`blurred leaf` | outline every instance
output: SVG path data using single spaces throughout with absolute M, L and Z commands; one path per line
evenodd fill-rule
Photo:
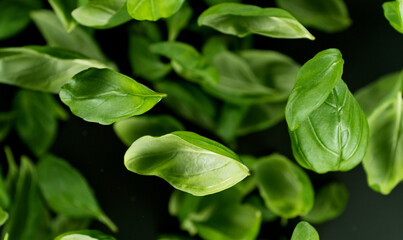
M 0 227 L 4 225 L 8 219 L 9 218 L 9 214 L 5 211 L 4 210 L 1 206 L 0 209 Z
M 61 0 L 48 0 L 48 1 L 55 13 L 57 17 L 60 21 L 65 30 L 65 32 L 70 32 L 75 28 L 76 24 L 76 23 L 71 14 L 74 9 L 77 8 L 79 4 L 79 0 L 67 0 L 69 1 Z M 49 21 L 49 25 L 52 24 Z
M 0 142 L 1 142 L 6 138 L 13 127 L 14 126 L 15 118 L 15 113 L 13 112 L 0 112 Z
M 262 213 L 262 221 L 263 223 L 272 222 L 278 218 L 276 214 L 275 214 L 266 207 L 263 201 L 259 196 L 253 195 L 248 198 L 247 197 L 246 203 L 251 205 L 257 209 Z
M 79 218 L 81 219 L 67 217 L 63 215 L 57 215 L 57 216 L 53 218 L 50 224 L 50 228 L 52 233 L 52 237 L 55 237 L 67 232 L 87 229 L 90 225 L 92 220 L 91 218 Z
M 82 230 L 78 231 L 74 231 L 65 233 L 55 238 L 55 240 L 116 240 L 114 237 L 107 235 L 99 231 L 95 230 Z
M 403 1 L 401 0 L 394 0 L 396 1 L 384 2 L 382 6 L 383 8 L 385 18 L 389 21 L 389 24 L 397 31 L 401 33 L 403 33 L 403 10 L 402 12 L 403 5 Z
M 237 131 L 240 125 L 243 120 L 248 109 L 248 107 L 244 106 L 239 106 L 226 103 L 221 108 L 219 119 L 216 132 L 218 136 L 219 136 L 226 142 L 232 144 L 236 139 L 237 135 Z
M 222 3 L 229 2 L 234 2 L 239 3 L 242 1 L 240 0 L 205 0 L 206 3 L 210 6 L 211 6 Z
M 300 221 L 302 222 L 298 223 L 294 230 L 292 235 L 291 240 L 319 240 L 319 236 L 315 228 L 314 228 L 308 223 L 304 221 Z
M 188 24 L 193 14 L 192 8 L 188 6 L 190 5 L 184 4 L 179 11 L 172 16 L 165 21 L 167 21 L 168 35 L 168 40 L 171 41 L 175 41 L 179 34 Z
M 181 7 L 185 0 L 152 0 L 148 1 L 138 0 L 127 0 L 127 8 L 129 13 L 133 18 L 137 20 L 141 20 L 156 21 L 161 18 L 166 18 L 170 17 L 176 13 Z

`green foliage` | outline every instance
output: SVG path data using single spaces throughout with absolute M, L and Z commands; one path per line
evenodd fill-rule
M 308 223 L 304 221 L 298 223 L 292 235 L 291 240 L 319 240 L 319 236 L 315 228 L 314 228 Z
M 116 240 L 114 237 L 107 235 L 99 231 L 95 230 L 80 230 L 82 231 L 77 231 L 69 232 L 62 234 L 55 238 L 55 240 Z
M 401 33 L 403 33 L 403 17 L 402 19 L 403 14 L 402 13 L 403 1 L 399 0 L 394 0 L 396 1 L 384 2 L 383 5 L 382 5 L 385 17 L 389 22 L 392 27 L 397 31 Z
M 167 18 L 175 14 L 181 7 L 185 0 L 152 0 L 148 1 L 138 0 L 127 0 L 127 6 L 129 14 L 136 20 L 143 20 L 156 21 L 161 18 Z

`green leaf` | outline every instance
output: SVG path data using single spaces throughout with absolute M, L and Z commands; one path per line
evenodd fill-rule
M 283 9 L 275 8 L 261 8 L 257 6 L 237 3 L 222 3 L 211 7 L 202 13 L 198 19 L 198 24 L 211 27 L 223 33 L 228 34 L 235 35 L 239 37 L 244 37 L 250 34 L 257 34 L 269 37 L 278 38 L 307 38 L 311 40 L 316 39 L 305 28 L 289 13 Z
M 76 74 L 69 83 L 63 86 L 60 95 L 61 100 L 68 105 L 73 113 L 87 121 L 91 122 L 95 122 L 106 125 L 135 115 L 139 115 L 148 111 L 166 95 L 155 92 L 143 85 L 124 75 L 108 69 L 99 69 L 91 68 Z
M 10 147 L 5 145 L 4 150 L 6 156 L 8 167 L 7 175 L 5 181 L 5 189 L 8 194 L 9 194 L 10 198 L 14 197 L 15 194 L 17 181 L 19 172 L 17 164 L 15 162 L 13 154 Z
M 4 219 L 4 212 L 3 214 L 4 209 L 8 209 L 10 205 L 10 197 L 8 192 L 7 189 L 5 180 L 3 178 L 1 170 L 2 170 L 0 166 L 0 219 L 1 219 Z M 0 224 L 1 223 L 1 220 L 0 220 Z M 1 217 L 2 215 L 3 217 Z
M 312 185 L 306 173 L 298 166 L 283 156 L 278 154 L 274 154 L 266 157 L 261 158 L 257 164 L 253 168 L 254 172 L 256 175 L 257 184 L 260 194 L 264 200 L 267 207 L 275 214 L 284 218 L 293 218 L 305 214 L 310 211 L 314 203 L 314 193 Z
M 88 228 L 93 220 L 90 218 L 82 218 L 80 219 L 68 217 L 59 214 L 51 220 L 50 224 L 50 228 L 52 237 L 57 236 L 64 233 L 72 231 L 84 230 Z
M 174 118 L 168 115 L 157 115 L 153 116 L 140 116 L 122 120 L 114 123 L 113 127 L 115 132 L 120 139 L 125 145 L 129 146 L 137 139 L 146 135 L 155 136 L 160 136 L 176 131 L 180 131 L 184 130 L 184 126 L 180 122 Z
M 41 1 L 37 0 L 2 0 L 0 3 L 0 40 L 6 39 L 11 37 L 17 34 L 27 27 L 30 22 L 29 11 L 33 10 L 41 7 Z
M 167 97 L 164 101 L 170 108 L 181 116 L 190 121 L 209 130 L 213 130 L 215 127 L 215 118 L 217 114 L 216 103 L 208 96 L 201 90 L 197 87 L 191 84 L 185 82 L 181 83 L 172 81 L 166 81 L 162 82 L 155 83 L 155 88 L 159 91 L 167 93 Z
M 107 235 L 99 231 L 95 230 L 82 230 L 78 231 L 74 231 L 65 233 L 55 238 L 55 240 L 116 240 L 114 237 Z
M 38 92 L 27 90 L 20 90 L 16 95 L 14 101 L 14 109 L 16 113 L 16 130 L 21 139 L 35 155 L 39 156 L 47 152 L 56 138 L 58 125 L 56 115 L 54 111 L 54 106 L 56 105 L 55 100 L 52 95 L 45 93 Z
M 103 68 L 107 66 L 95 60 L 88 59 L 82 55 L 62 49 L 47 47 L 32 46 L 30 47 L 8 48 L 0 48 L 0 83 L 12 85 L 33 90 L 55 93 L 59 93 L 61 87 L 65 84 L 77 73 L 90 67 L 94 67 Z
M 400 182 L 403 180 L 403 117 L 402 90 L 395 94 L 395 98 L 385 102 L 374 110 L 374 111 L 369 117 L 370 138 L 368 151 L 364 158 L 363 165 L 367 175 L 367 180 L 370 187 L 376 191 L 386 195 L 390 193 L 395 187 Z
M 390 25 L 397 31 L 401 33 L 403 33 L 403 1 L 399 0 L 394 0 L 396 1 L 384 2 L 383 5 L 382 5 L 385 17 L 389 22 Z
M 286 108 L 286 119 L 290 130 L 293 131 L 299 127 L 300 123 L 307 119 L 312 112 L 324 103 L 336 85 L 341 79 L 344 61 L 340 52 L 338 49 L 327 49 L 319 53 L 301 67 L 298 73 L 295 85 L 289 97 Z
M 240 0 L 205 0 L 206 4 L 209 4 L 207 5 L 211 6 L 222 3 L 229 2 L 234 2 L 239 3 L 242 1 Z
M 229 149 L 218 143 L 191 132 L 178 131 L 161 137 L 154 137 L 146 136 L 141 138 L 134 142 L 125 154 L 125 165 L 127 169 L 138 174 L 159 176 L 164 179 L 174 187 L 197 196 L 201 196 L 216 193 L 231 187 L 249 175 L 248 169 L 239 160 L 238 156 Z
M 349 196 L 347 188 L 343 184 L 334 182 L 324 186 L 316 193 L 314 205 L 310 212 L 309 212 L 301 218 L 313 224 L 317 224 L 325 222 L 336 218 L 341 215 L 344 211 L 347 205 Z
M 302 221 L 298 223 L 294 230 L 292 235 L 291 240 L 319 240 L 319 236 L 315 228 L 313 227 L 308 223 L 304 221 Z
M 207 59 L 208 62 L 212 62 L 215 56 L 220 53 L 224 51 L 228 51 L 227 43 L 223 37 L 219 36 L 212 36 L 214 37 L 210 37 L 203 46 L 202 48 L 202 52 L 203 56 Z
M 90 58 L 98 60 L 103 62 L 107 62 L 105 55 L 102 52 L 97 43 L 94 39 L 89 33 L 79 26 L 77 26 L 68 33 L 66 32 L 61 23 L 54 13 L 48 10 L 44 10 L 31 11 L 31 16 L 33 20 L 39 29 L 42 35 L 45 39 L 48 45 L 52 47 L 58 47 L 77 52 L 82 54 Z
M 179 34 L 188 24 L 193 14 L 193 12 L 192 8 L 185 4 L 181 8 L 178 12 L 166 20 L 167 24 L 168 32 L 168 40 L 171 41 L 175 41 Z
M 127 8 L 129 13 L 134 19 L 139 20 L 143 20 L 156 21 L 161 18 L 167 18 L 175 14 L 181 7 L 185 0 L 152 0 L 148 1 L 140 0 L 127 0 Z
M 249 107 L 243 106 L 239 106 L 226 103 L 222 107 L 220 113 L 216 130 L 217 135 L 221 137 L 224 141 L 228 143 L 233 144 L 236 139 L 237 135 L 237 130 L 243 119 Z
M 79 3 L 79 0 L 71 0 L 67 1 L 61 0 L 48 0 L 49 3 L 56 14 L 58 19 L 59 19 L 66 32 L 70 32 L 75 28 L 76 24 L 76 23 L 71 14 L 71 13 L 74 9 L 78 7 Z M 51 24 L 50 22 L 49 25 Z
M 55 212 L 73 218 L 94 218 L 105 224 L 113 231 L 117 231 L 117 228 L 114 224 L 103 212 L 94 196 L 90 187 L 84 177 L 80 173 L 64 160 L 50 155 L 44 156 L 46 157 L 41 158 L 37 166 L 38 172 L 38 181 L 41 192 L 49 207 Z
M 282 8 L 288 11 L 299 20 L 306 26 L 309 26 L 325 32 L 332 33 L 344 30 L 351 25 L 351 20 L 348 13 L 348 10 L 343 0 L 328 0 L 324 1 L 320 0 L 276 0 L 277 4 Z
M 1 206 L 0 209 L 0 227 L 4 225 L 8 219 L 9 218 L 9 214 L 5 211 L 4 210 Z
M 82 6 L 76 9 L 71 13 L 74 19 L 80 24 L 85 26 L 94 28 L 103 29 L 112 28 L 127 22 L 131 19 L 127 11 L 126 0 L 90 0 L 89 2 Z
M 246 199 L 246 203 L 251 205 L 260 211 L 262 215 L 262 222 L 264 223 L 271 222 L 275 221 L 278 217 L 271 211 L 265 206 L 264 202 L 260 197 L 256 195 L 252 195 Z
M 2 142 L 8 135 L 14 125 L 15 119 L 15 113 L 13 112 L 0 112 L 0 142 Z
M 181 76 L 190 81 L 201 83 L 206 82 L 210 83 L 215 84 L 220 80 L 217 70 L 207 62 L 205 58 L 199 54 L 199 52 L 192 46 L 185 43 L 179 42 L 160 42 L 160 43 L 151 44 L 150 48 L 153 53 L 159 54 L 172 60 L 175 71 Z

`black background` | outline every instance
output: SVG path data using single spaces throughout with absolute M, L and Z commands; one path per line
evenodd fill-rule
M 69 121 L 60 123 L 58 137 L 51 150 L 54 154 L 66 159 L 83 173 L 93 188 L 102 207 L 107 214 L 120 228 L 117 238 L 121 240 L 142 239 L 156 239 L 160 233 L 179 233 L 179 226 L 176 219 L 169 216 L 167 206 L 172 187 L 159 178 L 140 176 L 126 170 L 123 164 L 123 156 L 127 148 L 119 141 L 113 132 L 112 127 L 88 123 L 72 115 Z M 320 51 L 329 48 L 337 48 L 341 50 L 345 63 L 343 78 L 353 92 L 385 74 L 398 71 L 403 67 L 403 36 L 390 27 L 383 14 L 381 1 L 345 0 L 354 24 L 344 32 L 333 34 L 326 34 L 310 29 L 311 33 L 316 37 L 316 41 L 274 39 L 257 36 L 253 36 L 254 48 L 276 50 L 288 55 L 300 63 L 304 63 Z M 341 217 L 327 223 L 315 226 L 323 240 L 355 239 L 378 240 L 394 240 L 403 239 L 403 189 L 400 185 L 387 197 L 373 191 L 367 186 L 365 174 L 361 165 L 349 172 L 320 175 L 309 172 L 316 188 L 331 180 L 337 180 L 346 184 L 350 193 L 350 199 L 346 210 Z M 271 129 L 247 136 L 240 139 L 238 153 L 261 156 L 277 151 L 292 158 L 286 124 L 284 122 Z M 106 55 L 117 63 L 122 73 L 131 75 L 127 52 L 127 24 L 114 29 L 97 31 L 95 35 Z M 35 27 L 32 24 L 18 36 L 0 42 L 0 47 L 32 45 L 45 45 L 44 41 Z M 276 240 L 283 236 L 289 238 L 298 219 L 289 222 L 288 226 L 283 228 L 278 221 L 269 225 L 262 225 L 261 238 Z M 0 85 L 0 111 L 6 111 L 10 109 L 15 88 L 10 86 Z M 14 132 L 1 145 L 11 145 L 16 155 L 29 154 L 29 150 L 23 146 Z M 202 43 L 193 33 L 188 31 L 178 39 L 199 47 Z M 200 1 L 190 1 L 197 15 L 207 7 Z M 217 140 L 214 136 L 203 131 L 184 121 L 188 129 Z M 271 1 L 243 1 L 264 7 L 275 6 Z M 168 112 L 163 104 L 159 104 L 150 113 Z M 102 224 L 94 222 L 93 227 L 109 232 Z M 0 155 L 1 164 L 5 166 L 5 157 Z

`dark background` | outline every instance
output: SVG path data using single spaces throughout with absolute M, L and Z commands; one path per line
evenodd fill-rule
M 127 149 L 118 139 L 113 132 L 112 127 L 88 123 L 72 115 L 69 121 L 60 123 L 58 137 L 50 152 L 67 160 L 82 172 L 93 188 L 102 207 L 107 214 L 120 228 L 117 238 L 121 240 L 142 239 L 140 240 L 156 239 L 160 233 L 179 233 L 179 226 L 176 219 L 169 216 L 167 206 L 172 187 L 162 180 L 156 177 L 139 176 L 126 170 L 123 164 L 123 155 Z M 274 39 L 257 36 L 252 37 L 256 48 L 276 50 L 288 55 L 300 63 L 304 63 L 320 51 L 329 48 L 340 48 L 345 61 L 343 78 L 353 92 L 385 74 L 398 71 L 403 67 L 403 36 L 390 27 L 384 16 L 380 1 L 345 0 L 354 24 L 344 32 L 333 34 L 326 34 L 310 29 L 311 33 L 316 37 L 316 41 Z M 346 184 L 350 193 L 350 199 L 346 210 L 338 219 L 316 226 L 322 240 L 354 240 L 358 239 L 375 240 L 394 240 L 403 239 L 403 189 L 400 185 L 387 197 L 373 191 L 367 186 L 365 174 L 361 165 L 349 172 L 320 175 L 309 172 L 315 187 L 332 180 L 337 180 Z M 238 154 L 267 155 L 275 151 L 292 157 L 286 124 L 284 122 L 271 129 L 244 137 L 239 140 Z M 127 54 L 127 24 L 114 29 L 97 31 L 95 35 L 106 55 L 116 62 L 123 74 L 131 75 Z M 42 45 L 46 43 L 32 23 L 28 28 L 16 37 L 0 42 L 0 47 L 20 46 L 37 44 Z M 262 225 L 261 238 L 277 240 L 282 236 L 289 238 L 298 219 L 289 222 L 289 226 L 282 228 L 279 221 L 268 225 Z M 10 110 L 12 98 L 16 88 L 10 86 L 0 85 L 0 111 Z M 30 153 L 13 132 L 1 145 L 10 145 L 17 155 Z M 191 32 L 187 32 L 186 36 L 179 39 L 199 47 L 201 43 Z M 205 9 L 205 5 L 200 1 L 189 1 L 196 11 L 196 15 Z M 214 136 L 196 128 L 187 122 L 183 121 L 189 129 L 217 140 Z M 271 1 L 247 1 L 243 3 L 252 3 L 263 7 L 274 6 Z M 150 113 L 168 112 L 163 104 L 158 104 Z M 92 227 L 108 232 L 104 225 L 94 222 Z M 4 156 L 0 155 L 1 165 L 5 164 Z

